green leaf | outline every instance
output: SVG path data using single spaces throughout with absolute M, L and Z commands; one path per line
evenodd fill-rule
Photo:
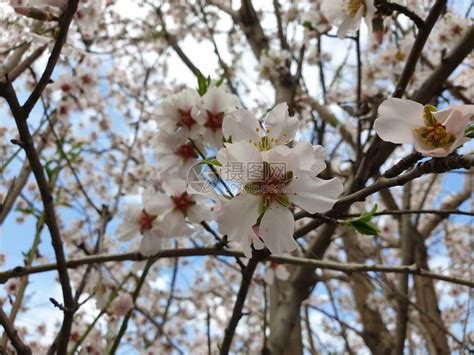
M 370 222 L 357 221 L 353 221 L 349 223 L 360 233 L 366 235 L 377 235 L 381 232 L 380 231 L 377 226 Z
M 221 167 L 223 165 L 216 159 L 206 159 L 199 161 L 199 164 L 207 164 L 209 165 Z
M 467 127 L 466 128 L 464 132 L 464 136 L 470 138 L 474 138 L 474 124 L 472 124 Z
M 203 75 L 200 71 L 197 76 L 198 84 L 198 89 L 197 89 L 200 96 L 202 96 L 206 93 L 209 86 L 210 81 L 210 77 L 207 78 L 203 76 Z
M 217 88 L 221 86 L 224 80 L 224 78 L 222 78 L 218 80 L 215 84 L 215 85 Z
M 377 235 L 381 232 L 376 225 L 371 222 L 371 220 L 378 207 L 376 203 L 369 212 L 362 213 L 359 217 L 352 219 L 346 221 L 345 224 L 349 225 L 355 228 L 359 233 L 367 235 Z
M 356 220 L 364 222 L 369 222 L 372 218 L 374 214 L 377 210 L 378 206 L 379 205 L 375 204 L 372 209 L 368 212 L 361 214 L 362 215 L 354 220 Z

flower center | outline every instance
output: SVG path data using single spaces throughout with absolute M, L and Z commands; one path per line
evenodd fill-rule
M 188 143 L 187 143 L 178 147 L 174 154 L 176 154 L 181 157 L 185 160 L 198 157 L 191 142 L 190 142 Z
M 252 181 L 244 186 L 244 190 L 248 193 L 262 196 L 263 210 L 265 206 L 269 206 L 270 202 L 274 200 L 286 207 L 290 204 L 288 197 L 286 194 L 286 186 L 293 178 L 293 173 L 291 172 L 271 171 L 269 163 L 265 162 L 263 164 L 263 178 L 258 181 Z
M 446 131 L 446 128 L 442 124 L 438 123 L 434 123 L 433 125 L 428 125 L 424 127 L 420 127 L 415 129 L 416 134 L 418 135 L 423 143 L 428 146 L 436 148 L 449 146 L 451 144 L 455 141 L 455 136 L 451 133 Z
M 144 209 L 143 211 L 139 216 L 137 222 L 140 227 L 140 232 L 143 234 L 146 230 L 151 230 L 153 226 L 153 222 L 156 218 L 158 216 L 148 214 Z
M 349 16 L 354 17 L 357 13 L 359 10 L 361 6 L 365 6 L 365 1 L 363 0 L 349 0 L 347 4 L 347 13 Z
M 205 124 L 206 127 L 210 129 L 214 132 L 221 130 L 224 117 L 224 112 L 214 113 L 208 110 L 207 111 L 207 121 Z
M 184 126 L 188 127 L 186 128 L 191 128 L 196 122 L 192 117 L 191 113 L 191 109 L 187 110 L 183 110 L 179 109 L 180 117 L 179 125 Z
M 92 78 L 88 74 L 84 74 L 81 78 L 83 83 L 86 85 L 88 85 L 92 83 Z
M 415 135 L 419 138 L 421 142 L 427 146 L 434 148 L 451 146 L 450 145 L 455 141 L 455 137 L 453 133 L 447 132 L 445 127 L 437 121 L 432 112 L 436 112 L 436 108 L 430 105 L 426 105 L 424 109 L 424 116 L 425 126 L 416 128 L 414 130 Z
M 187 214 L 187 210 L 193 205 L 195 204 L 195 201 L 189 196 L 187 192 L 185 192 L 180 195 L 175 196 L 171 196 L 171 198 L 174 204 L 176 209 L 180 211 L 185 215 Z
M 60 86 L 62 87 L 60 87 L 63 92 L 69 92 L 71 90 L 71 86 L 69 84 L 65 83 Z

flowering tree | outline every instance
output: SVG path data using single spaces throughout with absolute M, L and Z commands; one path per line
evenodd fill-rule
M 0 173 L 1 273 L 1 353 L 38 354 L 191 354 L 415 353 L 448 354 L 474 351 L 470 295 L 474 285 L 472 265 L 472 218 L 474 110 L 474 30 L 471 6 L 463 1 L 326 0 L 322 1 L 142 0 L 14 0 L 0 3 L 1 26 L 0 51 L 1 168 Z

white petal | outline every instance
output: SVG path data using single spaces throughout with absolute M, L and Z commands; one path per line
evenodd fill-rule
M 278 264 L 275 269 L 275 274 L 277 278 L 284 281 L 289 279 L 290 274 L 284 265 Z
M 312 174 L 317 175 L 327 167 L 325 161 L 327 154 L 325 148 L 319 145 L 311 145 L 309 142 L 299 141 L 292 150 L 298 155 L 299 165 L 299 170 L 306 170 L 311 171 Z
M 250 111 L 239 109 L 225 116 L 222 127 L 224 136 L 227 140 L 231 136 L 233 144 L 242 140 L 246 141 L 250 143 L 258 143 L 259 139 L 259 133 L 262 130 L 257 119 Z
M 139 234 L 139 227 L 137 223 L 130 223 L 126 221 L 123 221 L 118 227 L 116 233 L 116 234 L 119 239 L 119 240 L 126 241 L 130 240 L 138 234 Z
M 139 250 L 142 255 L 147 257 L 150 256 L 157 254 L 161 249 L 161 238 L 159 238 L 155 236 L 149 231 L 148 231 L 144 233 L 144 234 L 140 244 Z
M 234 144 L 227 144 L 225 150 L 227 150 L 227 156 L 220 155 L 222 160 L 219 159 L 220 156 L 218 152 L 218 159 L 223 165 L 226 161 L 239 162 L 243 162 L 241 163 L 250 162 L 258 162 L 262 161 L 262 157 L 259 149 L 253 145 L 249 143 L 244 141 L 239 142 Z
M 246 235 L 240 242 L 240 244 L 244 253 L 245 257 L 250 258 L 252 257 L 252 245 L 255 250 L 260 250 L 264 249 L 265 245 L 263 243 L 260 239 L 255 233 L 254 229 L 258 227 L 252 227 Z
M 226 113 L 235 110 L 240 104 L 239 98 L 234 95 L 228 93 L 221 87 L 210 87 L 202 98 L 204 113 L 207 113 L 204 111 L 209 111 L 215 113 L 223 112 Z
M 250 168 L 249 163 L 257 163 L 256 166 L 261 165 L 262 157 L 260 150 L 250 143 L 243 141 L 233 144 L 227 144 L 226 147 L 220 150 L 217 155 L 217 160 L 222 164 L 221 175 L 224 179 L 240 183 L 246 183 L 250 172 Z
M 165 194 L 160 192 L 154 193 L 150 193 L 149 191 L 145 191 L 142 196 L 145 211 L 150 214 L 159 216 L 165 214 L 171 210 L 175 206 L 169 196 Z
M 162 227 L 166 229 L 168 235 L 173 236 L 180 236 L 184 234 L 188 229 L 183 215 L 179 210 L 174 210 L 163 217 Z
M 469 116 L 464 114 L 460 111 L 456 109 L 452 109 L 450 113 L 446 119 L 443 124 L 447 132 L 454 134 L 457 138 L 460 136 L 464 136 L 464 132 L 469 122 Z M 439 118 L 435 115 L 436 119 Z
M 424 110 L 424 106 L 417 102 L 411 100 L 394 98 L 389 98 L 382 103 L 379 107 L 378 112 L 379 116 L 387 117 L 403 121 L 407 124 L 412 124 L 416 126 L 420 126 L 424 125 L 423 114 Z
M 291 202 L 302 208 L 310 213 L 319 213 L 327 211 L 333 207 L 343 190 L 343 186 L 341 180 L 337 178 L 334 178 L 330 180 L 325 180 L 314 177 L 306 176 L 296 176 L 294 180 L 288 184 L 286 191 Z
M 292 214 L 289 209 L 276 203 L 271 205 L 269 209 L 265 213 L 261 221 L 259 230 L 260 232 L 260 236 L 267 248 L 274 254 L 280 254 L 284 252 L 290 252 L 296 249 L 298 245 L 293 238 L 295 222 Z
M 168 194 L 173 195 L 180 195 L 186 191 L 186 188 L 187 184 L 185 180 L 177 178 L 173 179 L 169 179 L 165 182 L 163 184 L 163 188 Z
M 423 113 L 423 105 L 410 100 L 391 98 L 381 104 L 378 111 L 379 117 L 375 120 L 374 125 L 375 130 L 382 140 L 398 144 L 405 143 L 412 143 L 413 139 L 412 130 L 417 127 L 424 126 Z
M 345 35 L 349 32 L 359 28 L 360 26 L 360 22 L 362 17 L 360 13 L 362 6 L 358 11 L 358 13 L 353 17 L 348 15 L 344 16 L 344 18 L 340 25 L 339 25 L 337 34 L 340 39 L 344 39 Z
M 298 156 L 293 149 L 286 146 L 281 145 L 273 148 L 267 151 L 261 153 L 265 161 L 269 162 L 271 174 L 281 176 L 290 171 L 294 171 L 300 169 L 300 161 Z M 279 172 L 282 174 L 274 174 Z
M 225 203 L 222 208 L 221 213 L 217 220 L 219 224 L 219 229 L 221 233 L 228 236 L 229 240 L 234 241 L 240 241 L 243 237 L 247 236 L 253 225 L 255 225 L 259 214 L 259 209 L 260 197 L 255 195 L 243 194 L 235 197 L 231 200 Z
M 187 216 L 190 222 L 198 224 L 203 221 L 208 221 L 212 219 L 212 214 L 210 210 L 207 206 L 208 205 L 204 204 L 197 203 L 189 208 L 187 211 Z
M 265 126 L 270 143 L 271 146 L 277 146 L 275 145 L 285 144 L 291 141 L 294 137 L 297 131 L 299 126 L 299 122 L 296 116 L 290 117 L 288 111 L 288 107 L 287 103 L 281 103 L 274 107 L 267 117 L 265 121 Z

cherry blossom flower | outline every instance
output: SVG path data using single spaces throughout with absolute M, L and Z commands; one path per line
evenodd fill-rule
M 192 89 L 186 89 L 165 99 L 156 110 L 155 117 L 158 127 L 168 133 L 172 133 L 181 128 L 187 130 L 189 136 L 193 138 L 193 133 L 197 131 L 198 125 L 196 121 L 196 117 L 199 111 L 198 102 L 199 104 L 200 98 L 196 90 Z
M 444 110 L 438 111 L 432 106 L 424 106 L 414 101 L 402 99 L 390 98 L 382 103 L 379 108 L 379 117 L 375 120 L 374 127 L 376 132 L 382 140 L 398 144 L 414 144 L 415 149 L 419 152 L 425 155 L 435 157 L 443 157 L 449 154 L 469 140 L 470 139 L 464 136 L 464 131 L 470 119 L 474 113 L 474 105 L 469 105 L 455 106 Z
M 348 32 L 359 29 L 362 18 L 364 19 L 368 27 L 371 28 L 372 19 L 375 12 L 375 8 L 373 4 L 373 0 L 324 0 L 321 6 L 321 9 L 325 17 L 331 22 L 335 22 L 338 26 L 338 30 L 337 34 L 339 38 L 343 39 Z
M 222 128 L 226 140 L 230 140 L 234 143 L 241 141 L 245 141 L 253 145 L 263 151 L 279 145 L 286 144 L 292 141 L 295 136 L 299 126 L 299 120 L 295 117 L 290 117 L 288 111 L 288 106 L 285 102 L 275 106 L 266 117 L 263 124 L 264 128 L 261 127 L 258 120 L 251 112 L 241 109 L 237 110 L 225 117 Z
M 257 247 L 254 242 L 256 238 L 260 239 L 271 252 L 278 254 L 293 251 L 297 246 L 293 236 L 295 222 L 289 206 L 294 204 L 311 213 L 324 212 L 331 208 L 342 191 L 342 184 L 338 179 L 324 180 L 314 177 L 325 168 L 324 158 L 325 154 L 324 149 L 313 148 L 310 144 L 301 144 L 291 148 L 280 144 L 288 143 L 296 133 L 297 125 L 290 119 L 285 119 L 287 106 L 283 104 L 276 107 L 274 113 L 269 115 L 265 123 L 267 135 L 259 134 L 258 123 L 252 116 L 241 111 L 235 116 L 237 120 L 224 128 L 224 133 L 230 134 L 238 142 L 227 145 L 217 153 L 217 159 L 222 165 L 222 176 L 226 179 L 245 185 L 237 196 L 223 204 L 218 220 L 220 232 L 228 235 L 229 240 L 240 242 L 244 251 L 250 249 L 250 243 Z M 253 166 L 252 177 L 236 175 L 232 169 L 240 163 L 239 170 L 249 172 Z
M 96 0 L 94 1 L 84 1 L 80 2 L 79 7 L 75 15 L 76 16 L 76 20 L 81 30 L 81 33 L 87 38 L 92 38 L 99 29 L 100 21 L 105 5 L 105 0 Z
M 117 229 L 117 236 L 124 241 L 129 240 L 138 235 L 142 235 L 142 238 L 139 250 L 142 255 L 149 256 L 156 254 L 162 247 L 163 239 L 167 237 L 165 230 L 158 220 L 158 217 L 160 210 L 156 208 L 154 202 L 155 198 L 160 196 L 146 191 L 142 194 L 143 208 L 135 205 L 131 205 L 125 206 L 125 212 L 123 220 Z
M 205 142 L 210 145 L 218 148 L 222 147 L 222 127 L 225 116 L 236 109 L 241 104 L 237 96 L 228 93 L 221 87 L 211 86 L 202 98 L 199 108 L 199 113 L 196 118 L 201 126 L 201 133 Z
M 10 278 L 5 284 L 5 290 L 8 295 L 15 295 L 20 285 L 20 279 L 18 278 Z
M 275 262 L 270 262 L 266 264 L 265 274 L 264 275 L 264 279 L 266 283 L 272 285 L 274 282 L 275 277 L 283 281 L 288 280 L 288 279 L 290 275 L 285 266 L 281 264 L 279 264 Z
M 163 183 L 163 188 L 165 192 L 157 192 L 149 201 L 149 208 L 155 213 L 161 216 L 162 220 L 165 221 L 164 227 L 168 236 L 180 236 L 189 234 L 191 231 L 187 225 L 187 221 L 191 223 L 200 224 L 200 222 L 213 219 L 212 207 L 209 207 L 208 198 L 202 195 L 192 194 L 187 191 L 187 186 L 186 181 L 176 178 Z
M 163 131 L 156 135 L 154 146 L 155 156 L 159 164 L 158 168 L 160 172 L 160 178 L 174 176 L 182 179 L 186 178 L 190 168 L 197 162 L 198 154 L 193 144 L 194 142 L 199 152 L 204 152 L 204 146 L 199 138 L 191 142 L 188 138 L 187 132 L 182 130 L 171 134 L 169 134 Z
M 388 215 L 384 215 L 379 218 L 377 224 L 380 230 L 380 234 L 383 236 L 390 237 L 394 236 L 398 229 L 398 225 L 394 218 Z
M 290 53 L 286 50 L 278 51 L 272 48 L 267 51 L 262 52 L 257 69 L 261 78 L 268 79 L 274 75 L 278 75 L 278 71 L 286 68 L 286 62 L 291 59 Z
M 132 296 L 128 293 L 119 293 L 119 294 L 112 302 L 112 311 L 115 315 L 119 316 L 123 316 L 127 314 L 130 310 L 134 308 L 134 304 Z

